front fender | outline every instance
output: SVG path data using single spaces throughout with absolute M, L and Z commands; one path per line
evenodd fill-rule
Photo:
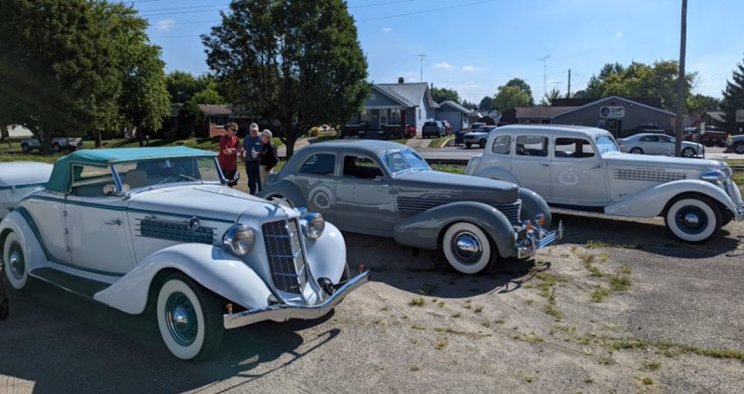
M 272 197 L 281 196 L 285 198 L 295 207 L 307 207 L 307 203 L 305 197 L 296 185 L 286 180 L 281 180 L 281 181 L 271 184 L 262 189 L 258 194 L 259 197 L 265 198 L 270 200 Z
M 403 245 L 426 249 L 434 249 L 438 247 L 439 236 L 445 228 L 456 222 L 470 222 L 482 228 L 490 237 L 496 245 L 500 255 L 504 257 L 510 257 L 515 249 L 515 232 L 505 215 L 495 208 L 481 202 L 464 201 L 466 202 L 455 202 L 443 205 L 418 214 L 400 223 L 395 227 L 394 234 L 395 241 Z
M 326 222 L 324 231 L 321 237 L 314 241 L 305 238 L 306 252 L 310 271 L 315 279 L 328 278 L 335 284 L 339 283 L 346 264 L 346 252 L 345 241 L 340 231 L 335 226 L 330 223 Z
M 475 176 L 498 180 L 514 183 L 518 186 L 522 186 L 518 179 L 507 169 L 499 167 L 491 167 L 480 171 L 475 174 Z
M 145 310 L 150 286 L 157 273 L 165 269 L 174 269 L 182 272 L 201 285 L 219 295 L 248 309 L 264 307 L 268 305 L 268 298 L 272 293 L 261 278 L 242 260 L 218 247 L 202 244 L 181 244 L 166 248 L 149 256 L 117 282 L 94 296 L 96 300 L 112 307 L 131 314 L 140 314 Z
M 661 215 L 668 202 L 678 195 L 686 193 L 698 193 L 709 197 L 719 202 L 733 212 L 737 212 L 735 204 L 723 190 L 709 182 L 700 180 L 680 180 L 662 184 L 631 197 L 615 204 L 605 207 L 605 213 L 610 215 L 634 217 L 655 217 Z
M 519 188 L 519 197 L 522 203 L 521 208 L 520 221 L 530 220 L 534 220 L 536 216 L 541 214 L 545 216 L 545 222 L 542 227 L 546 229 L 550 228 L 552 220 L 552 216 L 549 207 L 543 198 L 533 191 L 525 188 Z

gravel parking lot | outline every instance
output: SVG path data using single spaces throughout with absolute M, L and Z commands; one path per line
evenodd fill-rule
M 177 392 L 378 393 L 496 392 L 511 393 L 744 393 L 744 307 L 741 301 L 744 222 L 725 226 L 723 237 L 698 247 L 673 241 L 660 220 L 628 221 L 585 216 L 555 215 L 566 224 L 567 236 L 560 244 L 542 251 L 529 263 L 504 262 L 486 274 L 472 277 L 455 274 L 436 253 L 424 251 L 417 255 L 387 239 L 347 234 L 349 265 L 364 264 L 374 272 L 373 281 L 348 297 L 329 318 L 310 322 L 264 323 L 227 332 L 218 356 L 200 365 L 176 361 L 161 343 L 154 319 L 120 313 L 37 281 L 21 293 L 11 291 L 11 318 L 0 323 L 0 392 L 19 393 L 173 393 Z

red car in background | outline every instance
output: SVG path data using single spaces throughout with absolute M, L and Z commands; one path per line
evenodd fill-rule
M 438 121 L 441 122 L 444 124 L 445 128 L 445 135 L 449 135 L 452 133 L 453 129 L 453 127 L 448 121 L 444 120 L 443 120 Z

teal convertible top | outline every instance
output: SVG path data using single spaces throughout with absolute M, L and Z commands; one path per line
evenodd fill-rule
M 155 148 L 130 148 L 108 149 L 86 149 L 73 152 L 61 158 L 55 162 L 49 181 L 46 186 L 46 190 L 62 193 L 70 192 L 72 164 L 79 164 L 104 167 L 114 163 L 188 157 L 214 157 L 217 153 L 185 147 L 157 147 Z

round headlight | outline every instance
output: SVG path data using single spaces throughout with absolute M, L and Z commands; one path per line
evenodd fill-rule
M 322 234 L 324 230 L 325 226 L 325 222 L 323 216 L 319 213 L 313 212 L 309 212 L 301 215 L 301 223 L 303 232 L 306 237 L 316 241 Z
M 250 252 L 255 243 L 255 233 L 253 229 L 239 224 L 236 224 L 228 229 L 223 236 L 223 243 L 230 251 L 239 256 L 242 256 Z

